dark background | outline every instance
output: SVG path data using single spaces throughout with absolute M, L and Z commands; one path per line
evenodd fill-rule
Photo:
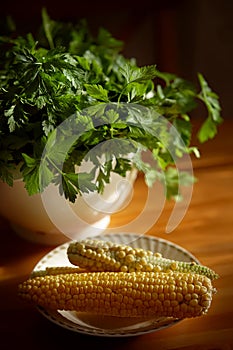
M 135 57 L 139 65 L 156 64 L 160 70 L 178 74 L 185 78 L 197 83 L 196 73 L 200 71 L 220 97 L 222 108 L 222 114 L 224 118 L 233 117 L 232 107 L 233 103 L 232 87 L 233 73 L 232 65 L 233 49 L 233 0 L 185 0 L 161 1 L 154 0 L 138 1 L 121 0 L 105 2 L 101 1 L 75 0 L 56 1 L 28 0 L 12 1 L 8 0 L 1 3 L 0 10 L 0 19 L 4 20 L 9 14 L 13 17 L 17 25 L 19 32 L 33 32 L 41 22 L 41 7 L 46 7 L 49 14 L 52 19 L 75 22 L 79 19 L 86 18 L 93 31 L 102 26 L 109 30 L 115 37 L 125 42 L 124 54 L 128 57 Z

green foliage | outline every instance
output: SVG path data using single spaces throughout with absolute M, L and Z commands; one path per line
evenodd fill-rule
M 211 90 L 203 76 L 199 73 L 198 76 L 201 87 L 201 91 L 198 96 L 200 100 L 202 100 L 207 108 L 208 112 L 208 117 L 203 124 L 200 130 L 199 129 L 198 137 L 201 142 L 204 142 L 215 137 L 217 133 L 217 127 L 222 121 L 221 114 L 220 116 L 221 108 L 218 95 Z
M 134 167 L 145 173 L 145 182 L 150 186 L 165 173 L 168 198 L 177 197 L 177 175 L 173 170 L 174 157 L 181 157 L 186 153 L 193 153 L 199 156 L 197 147 L 191 147 L 192 125 L 189 114 L 196 106 L 198 101 L 202 101 L 207 108 L 207 116 L 198 134 L 199 140 L 203 142 L 216 136 L 218 125 L 222 122 L 218 97 L 210 88 L 203 76 L 199 73 L 200 92 L 197 92 L 192 84 L 172 74 L 160 72 L 155 65 L 138 67 L 134 59 L 127 59 L 121 53 L 124 44 L 101 27 L 97 36 L 93 37 L 85 21 L 75 24 L 52 21 L 44 8 L 42 14 L 42 26 L 36 38 L 30 33 L 24 36 L 0 36 L 0 49 L 1 53 L 0 76 L 0 178 L 12 186 L 15 167 L 20 167 L 25 186 L 30 195 L 43 191 L 51 182 L 59 186 L 60 192 L 73 203 L 81 193 L 96 191 L 103 192 L 112 172 L 125 176 L 128 170 Z M 156 163 L 153 167 L 142 159 L 143 150 L 150 150 Z M 93 164 L 91 171 L 81 173 L 76 171 L 85 159 Z M 66 128 L 58 128 L 73 115 L 71 126 L 67 123 Z M 171 137 L 169 123 L 179 132 Z M 188 179 L 184 176 L 180 176 L 180 181 Z M 170 149 L 174 151 L 172 155 Z

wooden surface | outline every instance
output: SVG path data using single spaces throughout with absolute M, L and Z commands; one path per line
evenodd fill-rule
M 175 326 L 156 332 L 140 336 L 125 338 L 105 338 L 82 335 L 62 328 L 50 322 L 38 313 L 36 309 L 22 302 L 17 296 L 17 284 L 27 278 L 34 265 L 54 247 L 36 245 L 23 240 L 15 235 L 11 230 L 7 222 L 0 218 L 0 232 L 1 236 L 0 253 L 0 345 L 1 349 L 13 349 L 17 346 L 25 349 L 63 349 L 65 345 L 67 349 L 75 348 L 80 349 L 91 348 L 131 350 L 153 349 L 222 349 L 226 350 L 233 349 L 233 230 L 233 141 L 232 137 L 233 123 L 227 120 L 221 127 L 217 138 L 201 146 L 202 160 L 193 160 L 195 176 L 199 179 L 195 185 L 190 205 L 183 219 L 177 228 L 170 234 L 163 233 L 173 206 L 172 201 L 166 204 L 160 217 L 149 229 L 147 234 L 164 238 L 180 245 L 191 252 L 204 264 L 209 266 L 219 273 L 220 277 L 214 284 L 218 291 L 214 296 L 212 305 L 207 315 L 200 318 L 185 320 Z M 114 215 L 111 222 L 111 227 L 118 227 L 132 220 L 140 214 L 147 197 L 147 190 L 143 184 L 143 180 L 140 175 L 136 182 L 132 200 L 126 209 Z M 147 216 L 143 217 L 144 222 L 153 215 L 153 207 L 149 206 Z

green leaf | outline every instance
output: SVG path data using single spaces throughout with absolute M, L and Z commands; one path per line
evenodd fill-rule
M 156 74 L 158 78 L 159 78 L 165 81 L 166 85 L 168 85 L 173 81 L 175 80 L 177 76 L 174 74 L 173 74 L 166 72 L 161 72 L 157 70 Z
M 95 174 L 94 172 L 86 173 L 82 172 L 84 173 L 79 172 L 81 173 L 76 174 L 77 176 L 79 191 L 80 189 L 81 193 L 86 193 L 93 192 L 97 190 L 97 187 L 95 183 L 94 182 L 95 178 Z
M 222 119 L 220 115 L 221 109 L 220 103 L 219 102 L 219 98 L 216 93 L 213 92 L 210 88 L 207 82 L 204 78 L 202 74 L 199 73 L 198 76 L 201 87 L 201 91 L 199 95 L 199 96 L 205 103 L 207 107 L 209 114 L 209 115 L 213 120 L 213 121 L 217 123 L 221 123 Z
M 46 159 L 58 169 L 62 166 L 65 160 L 72 148 L 73 143 L 76 141 L 77 137 L 75 134 L 74 136 L 71 130 L 70 132 L 66 129 L 67 134 L 66 135 L 62 135 L 58 134 L 56 128 L 49 136 L 46 146 L 44 156 Z
M 217 127 L 223 120 L 220 115 L 221 111 L 221 107 L 220 105 L 218 96 L 211 90 L 208 84 L 202 75 L 199 72 L 198 76 L 201 87 L 201 91 L 198 96 L 199 99 L 203 101 L 206 107 L 208 112 L 208 116 L 207 118 L 201 127 L 197 135 L 200 142 L 205 142 L 209 139 L 210 139 L 214 138 L 217 133 Z
M 160 114 L 165 115 L 172 116 L 185 115 L 196 107 L 195 95 L 196 95 L 195 89 L 193 85 L 183 79 L 174 76 L 174 79 L 168 82 L 168 83 L 163 89 L 161 85 L 157 85 L 157 96 L 161 110 Z
M 125 89 L 124 91 L 124 95 L 127 95 L 128 99 L 128 101 L 126 102 L 133 103 L 138 103 L 142 102 L 145 98 L 145 95 L 147 91 L 147 84 L 142 84 L 135 82 L 131 82 L 133 83 L 128 84 Z
M 22 171 L 23 179 L 25 183 L 25 187 L 29 195 L 33 195 L 40 192 L 40 174 L 39 176 L 40 170 L 40 164 L 39 160 L 34 159 L 31 157 L 23 153 L 23 157 L 25 161 L 26 165 L 23 166 Z
M 89 95 L 93 98 L 101 101 L 108 102 L 109 102 L 108 95 L 108 91 L 104 89 L 101 85 L 93 84 L 84 84 L 85 87 L 88 95 Z
M 201 143 L 205 142 L 210 139 L 212 139 L 216 136 L 217 132 L 217 126 L 216 124 L 210 116 L 209 116 L 202 125 L 199 131 L 198 132 L 198 138 Z
M 22 169 L 23 178 L 25 182 L 25 186 L 30 196 L 31 195 L 42 192 L 52 181 L 54 177 L 53 169 L 50 164 L 47 160 L 47 158 L 41 158 L 41 154 L 45 143 L 45 139 L 42 140 L 36 144 L 34 151 L 34 157 L 29 156 L 28 154 L 22 153 L 23 158 L 25 163 L 23 164 Z
M 124 177 L 126 176 L 127 171 L 131 170 L 131 161 L 129 159 L 121 158 L 117 158 L 116 161 L 116 165 L 114 167 L 113 171 L 118 174 Z
M 68 183 L 73 186 L 74 189 L 76 189 L 76 193 L 82 194 L 83 193 L 88 193 L 96 190 L 96 186 L 94 182 L 93 181 L 95 180 L 94 176 L 94 172 L 86 173 L 84 172 L 80 173 L 82 172 L 78 173 L 63 173 L 62 175 L 64 179 L 65 182 Z M 67 195 L 69 196 L 71 195 L 72 197 L 72 192 L 70 195 L 68 190 Z
M 161 148 L 156 148 L 152 150 L 153 158 L 158 162 L 159 168 L 160 168 L 164 171 L 166 171 L 167 166 L 172 163 L 172 159 L 171 154 L 167 151 L 166 151 Z
M 110 181 L 110 176 L 112 169 L 113 171 L 112 161 L 111 159 L 107 161 L 104 164 L 99 167 L 98 168 L 98 175 L 96 181 L 96 185 L 98 192 L 102 194 L 104 191 L 105 185 L 109 183 Z
M 54 47 L 53 38 L 52 33 L 53 21 L 51 21 L 49 17 L 45 8 L 43 8 L 42 11 L 43 29 L 44 27 L 45 34 L 51 49 L 55 48 Z
M 12 105 L 9 109 L 4 111 L 4 116 L 8 118 L 8 123 L 10 132 L 13 132 L 17 126 L 17 123 L 14 117 L 14 114 L 16 105 Z
M 40 165 L 39 174 L 39 178 L 40 192 L 42 192 L 48 185 L 52 183 L 52 181 L 54 178 L 54 174 L 52 170 L 50 169 L 51 167 L 47 161 L 41 161 Z
M 197 100 L 202 101 L 207 110 L 208 115 L 198 134 L 199 139 L 203 142 L 215 136 L 221 120 L 218 96 L 212 91 L 202 75 L 198 75 L 201 90 L 199 94 L 192 84 L 173 74 L 159 72 L 154 65 L 139 67 L 134 58 L 128 59 L 120 53 L 123 43 L 115 38 L 106 30 L 101 27 L 96 36 L 91 34 L 86 21 L 81 21 L 76 24 L 51 20 L 45 8 L 42 8 L 42 30 L 36 31 L 35 39 L 30 33 L 23 36 L 0 37 L 0 54 L 1 58 L 0 91 L 0 145 L 1 151 L 0 178 L 12 184 L 11 165 L 23 162 L 22 173 L 26 188 L 30 194 L 39 193 L 50 183 L 54 183 L 65 197 L 74 202 L 79 194 L 97 190 L 102 194 L 113 172 L 125 177 L 126 172 L 134 166 L 145 174 L 145 182 L 149 186 L 155 181 L 162 178 L 162 173 L 167 174 L 167 182 L 169 186 L 168 197 L 176 192 L 177 179 L 169 169 L 175 163 L 168 151 L 171 146 L 174 154 L 181 156 L 192 152 L 199 157 L 197 148 L 191 146 L 192 136 L 192 125 L 188 113 L 195 109 Z M 85 157 L 95 166 L 92 174 L 76 174 L 75 170 Z M 146 163 L 137 155 L 144 150 L 151 150 L 155 166 Z M 172 137 L 167 122 L 174 124 L 180 137 Z M 127 159 L 129 152 L 136 155 L 135 161 L 131 162 Z M 100 159 L 105 159 L 105 165 L 101 164 Z M 67 121 L 64 128 L 58 127 Z M 96 185 L 92 178 L 97 178 Z
M 6 183 L 10 186 L 12 187 L 13 185 L 13 175 L 11 171 L 10 173 L 10 168 L 9 164 L 0 161 L 0 177 L 2 181 Z
M 62 179 L 62 187 L 60 184 L 59 191 L 60 189 L 60 194 L 64 194 L 64 195 L 67 200 L 68 198 L 70 202 L 74 203 L 76 199 L 78 194 L 78 191 L 77 187 L 73 183 L 67 174 L 63 174 Z
M 98 43 L 106 48 L 110 48 L 114 50 L 119 51 L 121 50 L 123 46 L 123 42 L 114 38 L 109 31 L 104 28 L 100 28 L 99 31 L 97 39 Z
M 133 66 L 129 64 L 127 64 L 121 68 L 121 72 L 124 77 L 125 77 L 127 84 L 129 84 L 133 82 L 137 82 L 141 83 L 143 82 L 147 82 L 147 81 L 155 78 L 157 73 L 155 65 L 141 67 L 141 68 Z
M 164 174 L 165 175 L 166 197 L 168 199 L 176 199 L 174 200 L 179 201 L 182 199 L 182 195 L 179 191 L 180 186 L 189 186 L 195 182 L 197 180 L 191 175 L 185 171 L 180 171 L 178 172 L 177 168 L 171 167 L 170 166 Z
M 85 71 L 90 71 L 90 63 L 87 58 L 80 56 L 75 57 L 77 58 L 77 60 L 81 66 Z
M 117 122 L 119 119 L 119 114 L 116 110 L 112 109 L 108 109 L 110 110 L 106 111 L 107 120 L 105 121 L 108 121 L 109 124 L 113 124 Z
M 154 182 L 160 177 L 159 173 L 160 173 L 158 169 L 150 163 L 143 161 L 142 156 L 142 154 L 139 150 L 135 155 L 133 159 L 133 162 L 136 168 L 140 171 L 144 173 L 145 178 L 145 182 L 149 188 L 150 187 L 154 184 Z
M 181 137 L 185 145 L 187 146 L 190 144 L 192 132 L 192 127 L 189 120 L 180 119 L 176 118 L 173 123 L 174 126 L 178 132 L 178 133 Z
M 22 155 L 28 168 L 34 168 L 37 164 L 37 163 L 36 159 L 33 158 L 24 153 L 22 153 Z

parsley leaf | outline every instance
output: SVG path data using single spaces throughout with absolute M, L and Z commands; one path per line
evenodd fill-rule
M 65 197 L 74 203 L 76 199 L 78 194 L 88 193 L 91 192 L 96 191 L 96 186 L 94 182 L 93 184 L 94 178 L 94 177 L 93 173 L 77 173 L 79 174 L 71 173 L 63 173 L 62 176 L 62 188 L 60 185 L 60 193 L 64 193 Z
M 145 182 L 149 187 L 157 180 L 166 182 L 168 198 L 178 198 L 178 181 L 189 184 L 186 174 L 178 176 L 174 169 L 175 158 L 192 152 L 199 158 L 198 148 L 191 145 L 193 133 L 190 112 L 196 108 L 198 102 L 203 103 L 208 113 L 198 133 L 199 140 L 203 142 L 215 136 L 222 121 L 220 103 L 217 94 L 212 91 L 202 75 L 198 74 L 200 93 L 193 84 L 173 74 L 161 72 L 153 65 L 139 67 L 134 58 L 127 58 L 122 54 L 123 42 L 115 38 L 105 28 L 100 28 L 96 36 L 91 33 L 86 20 L 75 23 L 64 23 L 50 19 L 45 7 L 42 11 L 42 25 L 36 35 L 0 36 L 0 50 L 1 54 L 0 75 L 0 179 L 12 186 L 17 168 L 30 195 L 42 192 L 51 182 L 59 187 L 60 193 L 73 203 L 79 195 L 94 191 L 103 193 L 111 178 L 112 172 L 124 177 L 129 170 L 135 167 L 145 175 Z M 92 171 L 79 173 L 76 169 L 86 160 L 92 163 Z M 152 155 L 152 164 L 143 159 L 143 153 L 148 149 Z M 171 132 L 171 125 L 176 129 L 176 134 Z
M 207 108 L 208 112 L 208 118 L 206 119 L 198 133 L 198 137 L 201 142 L 204 142 L 210 139 L 214 138 L 217 133 L 217 128 L 219 124 L 223 121 L 220 115 L 221 109 L 221 108 L 217 94 L 212 91 L 208 85 L 202 74 L 199 73 L 198 76 L 201 87 L 201 92 L 199 93 L 198 98 L 204 102 Z
M 93 98 L 97 100 L 105 102 L 109 102 L 108 95 L 108 91 L 101 86 L 102 85 L 92 84 L 86 84 L 84 85 L 88 94 Z

